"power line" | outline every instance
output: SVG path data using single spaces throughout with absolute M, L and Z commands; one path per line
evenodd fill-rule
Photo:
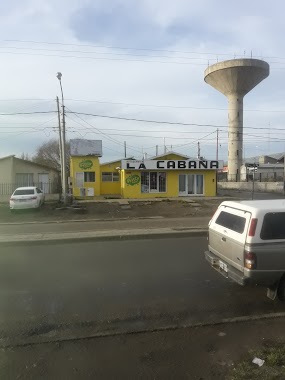
M 65 43 L 57 42 L 39 41 L 29 40 L 9 39 L 5 39 L 4 42 L 9 42 L 24 43 L 49 45 L 66 46 L 86 47 L 95 48 L 99 48 L 119 50 L 128 50 L 141 51 L 162 52 L 173 53 L 194 54 L 207 55 L 211 55 L 215 57 L 220 56 L 227 57 L 225 56 L 232 57 L 230 56 L 241 57 L 246 57 L 245 52 L 239 54 L 235 53 L 237 52 L 227 53 L 196 51 L 187 51 L 179 50 L 161 49 L 145 48 L 129 47 L 115 46 L 105 45 L 83 44 Z M 271 56 L 257 55 L 253 57 L 267 59 L 278 59 L 285 60 L 285 58 L 281 57 Z M 250 52 L 251 57 L 253 52 Z
M 16 98 L 14 99 L 0 99 L 0 102 L 4 102 L 17 101 L 17 102 L 20 101 L 37 101 L 50 102 L 54 100 L 52 99 L 48 99 L 32 98 Z
M 65 98 L 66 101 L 76 102 L 89 103 L 107 104 L 118 105 L 130 106 L 139 107 L 160 108 L 181 109 L 207 110 L 227 111 L 230 109 L 226 108 L 208 107 L 186 106 L 163 105 L 157 104 L 151 104 L 131 103 L 123 102 L 109 101 L 97 100 L 79 99 Z M 43 102 L 53 101 L 54 99 L 27 98 L 16 98 L 14 99 L 0 99 L 0 103 L 1 102 L 36 101 Z M 243 112 L 256 112 L 281 113 L 285 113 L 285 110 L 275 110 L 253 109 L 244 109 Z
M 0 51 L 0 54 L 24 55 L 33 56 L 53 57 L 68 58 L 82 59 L 97 60 L 118 61 L 137 62 L 152 63 L 169 64 L 186 65 L 205 66 L 203 67 L 209 66 L 209 59 L 204 63 L 183 62 L 175 61 L 163 61 L 148 59 L 136 59 L 114 58 L 99 57 L 81 56 L 70 55 L 52 54 L 35 53 L 25 52 L 18 52 L 4 51 Z M 274 69 L 285 70 L 285 66 L 283 67 L 276 67 L 272 68 L 274 71 Z M 283 62 L 268 62 L 271 64 L 283 64 Z M 39 49 L 34 49 L 37 50 L 41 50 Z
M 53 118 L 44 122 L 40 124 L 36 127 L 34 128 L 35 130 L 33 131 L 30 130 L 26 131 L 22 131 L 13 136 L 13 137 L 27 133 L 33 133 L 37 132 L 35 133 L 44 132 L 45 134 L 45 128 L 42 130 L 37 130 L 35 129 L 41 127 L 42 125 L 43 127 L 43 125 L 55 120 L 55 117 L 53 117 Z M 3 139 L 2 137 L 0 142 L 2 142 L 4 139 L 5 141 L 5 136 Z M 6 139 L 9 138 L 11 136 L 7 136 Z
M 204 64 L 200 63 L 183 62 L 173 61 L 167 61 L 149 60 L 135 59 L 112 58 L 100 57 L 78 56 L 70 55 L 50 54 L 34 53 L 22 52 L 24 53 L 18 52 L 14 52 L 0 51 L 0 54 L 24 55 L 33 56 L 53 57 L 68 58 L 84 59 L 97 60 L 118 61 L 136 62 L 153 63 L 171 64 L 186 65 L 207 66 L 207 63 Z
M 7 42 L 27 43 L 38 44 L 57 45 L 64 46 L 68 46 L 87 47 L 111 49 L 125 50 L 146 51 L 164 52 L 173 53 L 195 54 L 212 55 L 217 56 L 230 56 L 235 54 L 220 53 L 194 52 L 185 51 L 161 49 L 143 48 L 123 47 L 103 45 L 81 44 L 62 43 L 58 42 L 37 41 L 31 40 L 24 40 L 8 39 L 2 41 Z
M 79 115 L 89 116 L 103 118 L 113 119 L 131 121 L 148 123 L 161 124 L 175 125 L 192 126 L 214 127 L 224 128 L 228 128 L 228 126 L 219 126 L 211 124 L 206 124 L 186 123 L 179 122 L 163 121 L 151 120 L 143 119 L 131 118 L 115 116 L 105 115 L 86 113 L 69 111 L 71 112 L 66 112 L 69 113 Z
M 144 119 L 131 118 L 116 116 L 107 115 L 95 114 L 79 112 L 70 111 L 66 113 L 69 113 L 79 115 L 90 116 L 94 117 L 111 119 L 122 120 L 140 122 L 146 123 L 161 124 L 173 125 L 192 126 L 205 127 L 224 128 L 228 128 L 228 125 L 223 125 L 205 124 L 191 123 L 175 122 L 167 121 L 163 121 Z M 268 127 L 264 128 L 265 127 L 249 127 L 245 126 L 244 128 L 250 129 L 263 130 L 268 130 Z M 284 131 L 284 129 L 278 128 L 270 128 L 270 130 L 280 130 Z
M 104 52 L 88 51 L 68 50 L 56 49 L 36 48 L 26 47 L 4 46 L 0 46 L 0 49 L 9 49 L 22 50 L 43 51 L 53 52 L 70 53 L 91 54 L 111 55 L 118 56 L 128 56 L 137 57 L 158 58 L 177 59 L 196 60 L 200 60 L 205 58 L 197 57 L 174 56 L 156 55 L 138 54 L 122 53 Z M 210 59 L 206 59 L 208 60 L 215 61 L 215 57 Z
M 91 100 L 69 99 L 71 98 L 65 100 L 76 102 L 96 103 L 101 104 L 107 104 L 118 105 L 143 107 L 158 108 L 164 108 L 183 109 L 187 109 L 206 110 L 207 110 L 229 111 L 229 109 L 228 108 L 206 107 L 184 106 L 163 105 L 145 104 L 131 103 L 121 102 L 107 101 Z M 285 113 L 285 110 L 275 110 L 269 111 L 271 110 L 251 109 L 244 109 L 244 112 L 268 112 Z
M 7 116 L 24 115 L 41 114 L 48 114 L 57 112 L 55 111 L 35 111 L 33 112 L 22 112 L 6 113 L 0 113 L 0 116 Z
M 124 144 L 119 141 L 109 137 L 108 135 L 103 132 L 99 129 L 95 127 L 91 124 L 79 116 L 80 115 L 75 114 L 75 116 L 76 116 L 81 120 L 91 127 L 93 129 L 97 130 L 99 134 L 103 135 L 106 138 L 111 141 L 122 146 L 124 146 Z M 134 149 L 129 146 L 129 149 L 139 152 L 138 151 L 137 149 Z M 70 113 L 74 113 L 72 112 L 67 112 Z M 66 108 L 68 109 L 67 106 Z

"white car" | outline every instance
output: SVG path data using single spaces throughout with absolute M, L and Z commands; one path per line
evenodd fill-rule
M 44 194 L 41 189 L 40 189 L 36 187 L 18 187 L 13 193 L 10 199 L 10 210 L 21 209 L 38 208 L 42 206 L 44 202 Z

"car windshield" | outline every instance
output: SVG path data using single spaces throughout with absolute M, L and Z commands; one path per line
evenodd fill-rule
M 18 189 L 20 190 L 16 190 L 14 193 L 14 195 L 30 195 L 34 194 L 34 189 Z

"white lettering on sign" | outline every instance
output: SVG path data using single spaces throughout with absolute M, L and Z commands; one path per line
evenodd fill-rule
M 134 170 L 187 170 L 191 169 L 198 170 L 217 170 L 223 168 L 223 161 L 207 160 L 146 160 L 142 161 L 138 160 L 121 160 L 121 169 Z

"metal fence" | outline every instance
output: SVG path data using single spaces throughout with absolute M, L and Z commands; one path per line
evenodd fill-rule
M 256 182 L 283 182 L 283 176 L 278 173 L 263 173 L 247 174 L 246 177 L 238 181 L 237 175 L 232 175 L 231 179 L 226 173 L 219 173 L 218 172 L 217 177 L 218 182 L 253 182 L 253 180 Z
M 0 183 L 0 195 L 11 195 L 14 191 L 16 188 L 21 187 L 31 186 L 35 186 L 39 188 L 46 194 L 56 194 L 61 192 L 61 186 L 59 181 L 51 181 L 47 183 L 38 183 L 34 182 L 33 184 L 25 185 L 26 184 L 12 183 Z

